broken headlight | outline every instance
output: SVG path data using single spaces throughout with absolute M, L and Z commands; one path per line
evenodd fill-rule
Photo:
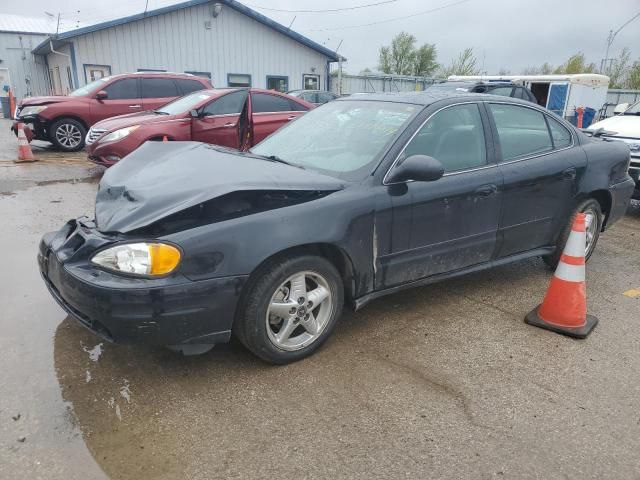
M 91 262 L 109 270 L 130 274 L 158 276 L 167 274 L 173 271 L 179 265 L 181 258 L 181 252 L 174 246 L 162 243 L 131 243 L 117 245 L 99 252 L 92 257 Z

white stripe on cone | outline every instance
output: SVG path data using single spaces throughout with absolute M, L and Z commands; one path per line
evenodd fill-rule
M 571 265 L 560 261 L 557 268 L 555 273 L 555 277 L 570 282 L 585 282 L 585 265 Z
M 566 255 L 574 257 L 584 257 L 585 253 L 586 245 L 586 232 L 574 231 L 572 230 L 569 237 L 563 252 Z

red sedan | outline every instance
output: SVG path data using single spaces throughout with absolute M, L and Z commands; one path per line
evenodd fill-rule
M 145 142 L 150 140 L 161 141 L 166 137 L 168 141 L 197 141 L 224 146 L 240 150 L 246 150 L 259 142 L 285 124 L 312 109 L 314 105 L 301 99 L 273 91 L 258 89 L 229 89 L 202 90 L 179 98 L 155 110 L 119 116 L 96 123 L 87 134 L 86 141 L 88 157 L 93 162 L 110 167 Z

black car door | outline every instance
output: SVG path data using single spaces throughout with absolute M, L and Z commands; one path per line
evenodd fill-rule
M 494 160 L 494 152 L 485 110 L 481 103 L 467 102 L 444 107 L 431 115 L 406 145 L 397 162 L 416 154 L 428 155 L 440 161 L 445 166 L 445 175 L 438 180 L 430 182 L 411 182 L 387 186 L 393 206 L 393 215 L 390 254 L 378 258 L 376 282 L 378 288 L 384 288 L 459 269 L 491 260 L 495 247 L 501 206 L 502 176 Z
M 523 105 L 491 102 L 487 106 L 492 116 L 494 133 L 498 140 L 500 157 L 499 167 L 504 179 L 503 211 L 500 223 L 498 258 L 553 244 L 554 237 L 567 220 L 570 213 L 577 180 L 586 166 L 586 157 L 580 148 L 572 148 L 573 140 L 572 133 L 559 122 L 539 109 Z

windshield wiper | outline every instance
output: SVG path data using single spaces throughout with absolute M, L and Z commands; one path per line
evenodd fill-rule
M 270 161 L 281 163 L 286 165 L 295 167 L 300 168 L 304 170 L 305 169 L 303 166 L 296 164 L 291 163 L 281 158 L 276 155 L 257 155 L 259 156 L 266 159 Z
M 153 113 L 157 114 L 166 115 L 170 115 L 169 113 L 164 111 L 158 110 L 153 110 Z

